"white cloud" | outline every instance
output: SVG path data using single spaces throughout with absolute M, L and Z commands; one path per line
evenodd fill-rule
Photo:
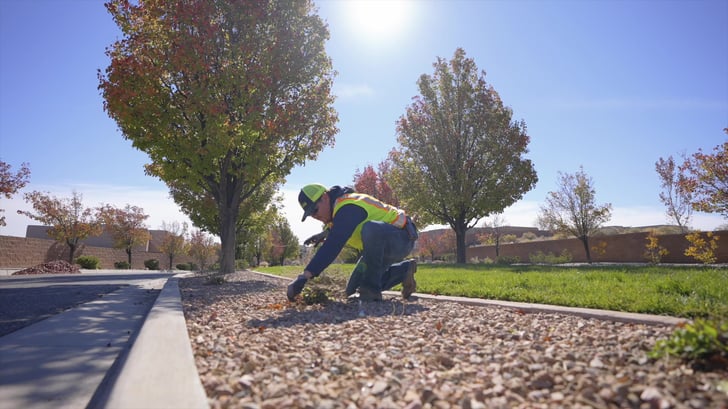
M 351 99 L 361 97 L 370 97 L 375 94 L 374 90 L 368 85 L 364 84 L 335 84 L 332 93 L 339 98 L 344 99 Z

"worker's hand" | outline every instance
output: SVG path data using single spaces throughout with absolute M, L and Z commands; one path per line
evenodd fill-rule
M 310 237 L 304 241 L 304 245 L 308 246 L 312 244 L 316 246 L 323 242 L 329 234 L 329 230 L 328 229 Z
M 289 285 L 287 291 L 287 297 L 289 301 L 293 302 L 297 296 L 301 293 L 305 285 L 308 280 L 304 274 L 301 274 L 293 281 Z

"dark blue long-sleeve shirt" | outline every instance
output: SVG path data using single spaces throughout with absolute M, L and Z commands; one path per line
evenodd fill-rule
M 354 232 L 357 226 L 367 218 L 367 212 L 360 206 L 353 204 L 342 205 L 333 219 L 329 234 L 324 242 L 308 264 L 305 269 L 310 272 L 315 276 L 317 276 L 334 261 Z M 331 197 L 331 207 L 333 210 L 336 199 L 342 195 L 335 195 L 335 197 Z

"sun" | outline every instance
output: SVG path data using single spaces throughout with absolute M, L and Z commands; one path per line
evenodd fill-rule
M 345 5 L 348 24 L 351 31 L 362 41 L 368 43 L 381 43 L 385 41 L 391 41 L 401 36 L 410 20 L 413 2 L 409 0 L 344 0 L 341 4 Z

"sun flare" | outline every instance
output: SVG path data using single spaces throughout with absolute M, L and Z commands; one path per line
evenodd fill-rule
M 377 42 L 393 40 L 400 35 L 410 19 L 412 1 L 404 0 L 348 0 L 342 3 L 346 5 L 347 15 L 347 19 L 350 24 L 350 29 L 365 42 Z

